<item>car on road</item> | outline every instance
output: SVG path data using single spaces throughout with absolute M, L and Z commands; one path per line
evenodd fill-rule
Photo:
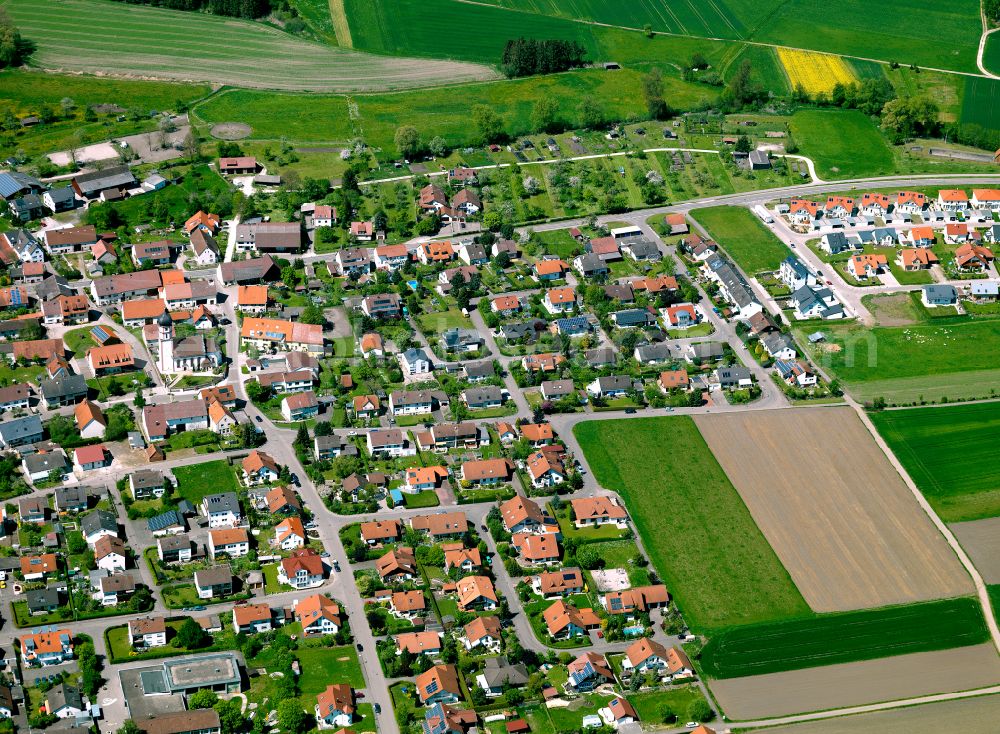
M 688 722 L 683 726 L 686 728 L 690 728 L 692 729 L 697 728 L 700 724 L 697 722 Z
M 375 714 L 380 714 L 381 712 L 381 708 L 380 704 L 376 702 L 376 703 L 373 704 L 373 709 Z
M 355 436 L 357 435 L 357 431 L 352 429 L 353 430 L 348 431 L 348 435 L 351 436 Z
M 635 408 L 626 408 L 624 412 L 626 414 L 635 414 L 636 412 Z
M 359 652 L 363 652 L 363 646 L 361 643 L 357 643 L 356 647 Z
M 333 568 L 337 571 L 339 572 L 341 570 L 340 565 L 338 560 L 334 560 L 333 564 Z
M 795 249 L 796 245 L 793 243 L 789 243 L 789 247 L 792 249 Z
M 323 551 L 320 555 L 321 558 L 328 558 L 331 556 L 330 555 L 327 551 Z
M 828 280 L 826 280 L 826 284 L 828 285 L 832 285 L 832 281 Z
M 263 422 L 261 416 L 259 415 L 255 415 L 255 418 L 256 422 L 261 423 Z
M 294 486 L 299 487 L 301 486 L 299 480 L 296 473 L 291 473 L 290 478 L 291 482 Z

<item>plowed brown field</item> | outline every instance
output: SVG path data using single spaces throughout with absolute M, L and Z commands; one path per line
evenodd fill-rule
M 817 612 L 843 611 L 970 594 L 973 585 L 949 546 L 922 510 L 852 409 L 835 407 L 735 413 L 695 416 L 697 426 L 810 607 Z

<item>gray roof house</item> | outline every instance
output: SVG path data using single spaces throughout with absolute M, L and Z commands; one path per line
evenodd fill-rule
M 692 362 L 695 360 L 720 360 L 724 355 L 724 348 L 722 343 L 718 342 L 697 342 L 689 345 L 685 355 L 687 361 Z
M 528 675 L 525 667 L 522 663 L 511 664 L 505 656 L 486 658 L 483 673 L 476 678 L 478 684 L 486 691 L 488 695 L 497 696 L 501 695 L 505 686 L 511 686 L 518 688 L 527 685 Z
M 30 614 L 42 614 L 53 611 L 60 606 L 60 596 L 57 588 L 48 586 L 40 589 L 30 589 L 25 592 L 27 606 Z
M 622 243 L 621 248 L 622 251 L 637 261 L 651 261 L 658 260 L 662 257 L 659 249 L 655 243 L 645 238 L 630 238 Z
M 549 400 L 558 400 L 573 394 L 575 391 L 575 387 L 573 381 L 569 379 L 562 379 L 558 380 L 548 380 L 541 383 L 540 390 L 544 399 Z
M 28 478 L 34 482 L 43 481 L 47 479 L 53 471 L 59 471 L 64 474 L 70 470 L 68 459 L 62 450 L 27 454 L 22 460 L 22 468 Z
M 792 359 L 796 356 L 797 352 L 793 341 L 787 334 L 779 332 L 775 332 L 764 335 L 761 339 L 761 342 L 768 354 L 773 358 L 785 360 Z
M 84 375 L 69 375 L 40 381 L 40 388 L 43 400 L 47 408 L 57 407 L 72 404 L 86 397 L 89 389 Z
M 642 364 L 652 364 L 665 362 L 671 360 L 671 350 L 667 343 L 663 342 L 661 343 L 645 344 L 637 346 L 634 351 L 634 357 L 636 361 Z
M 483 362 L 470 363 L 464 364 L 464 371 L 466 379 L 471 382 L 478 382 L 495 376 L 496 372 L 492 361 L 481 361 Z
M 78 512 L 86 510 L 89 502 L 89 493 L 86 487 L 74 486 L 64 486 L 55 488 L 54 501 L 56 510 L 60 512 Z
M 635 388 L 635 384 L 632 378 L 626 375 L 613 375 L 599 377 L 591 383 L 587 385 L 587 391 L 595 397 L 620 396 Z
M 971 296 L 978 298 L 986 298 L 995 299 L 1000 297 L 1000 282 L 993 280 L 977 280 L 972 282 L 971 289 Z
M 921 297 L 924 304 L 928 306 L 942 306 L 955 305 L 958 300 L 958 293 L 954 286 L 942 284 L 923 285 Z
M 601 367 L 615 364 L 617 360 L 615 352 L 611 347 L 598 347 L 598 348 L 587 350 L 584 355 L 588 366 L 595 367 Z
M 616 326 L 620 328 L 634 327 L 652 325 L 656 324 L 656 315 L 645 309 L 628 309 L 611 313 L 611 319 Z
M 752 375 L 748 369 L 744 367 L 736 365 L 737 366 L 721 367 L 715 370 L 715 375 L 721 388 L 748 387 L 752 385 L 753 381 Z
M 456 328 L 446 329 L 442 334 L 439 341 L 442 349 L 447 352 L 453 352 L 474 351 L 479 349 L 482 345 L 484 340 L 475 329 Z
M 36 415 L 31 415 L 0 423 L 0 447 L 9 448 L 37 442 L 43 439 L 43 427 L 40 417 Z
M 176 529 L 181 532 L 185 527 L 183 519 L 177 511 L 172 509 L 147 520 L 147 527 L 154 535 L 160 533 L 168 532 L 172 529 Z
M 118 521 L 116 515 L 108 511 L 99 509 L 83 516 L 80 521 L 80 529 L 86 539 L 91 542 L 91 538 L 95 538 L 103 534 L 118 537 Z
M 485 386 L 468 388 L 462 392 L 462 397 L 464 403 L 471 409 L 490 408 L 499 407 L 503 402 L 504 395 L 502 388 L 490 385 Z

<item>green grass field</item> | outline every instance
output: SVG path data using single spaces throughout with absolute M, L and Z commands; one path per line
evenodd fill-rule
M 357 97 L 350 100 L 357 112 L 353 120 L 350 115 L 348 99 L 338 95 L 310 95 L 278 94 L 249 90 L 227 90 L 196 107 L 195 116 L 209 126 L 226 121 L 240 121 L 252 126 L 254 139 L 275 139 L 284 137 L 297 142 L 344 142 L 357 135 L 363 135 L 370 145 L 393 150 L 395 130 L 402 124 L 412 124 L 427 140 L 439 134 L 453 147 L 477 143 L 477 132 L 469 122 L 468 108 L 475 104 L 487 104 L 500 114 L 508 133 L 515 136 L 532 132 L 531 113 L 537 99 L 545 97 L 557 100 L 560 109 L 558 117 L 571 125 L 578 123 L 576 108 L 582 97 L 591 96 L 598 100 L 610 118 L 618 119 L 645 117 L 640 72 L 627 70 L 612 74 L 597 70 L 582 70 L 577 72 L 496 83 L 466 85 L 461 88 L 462 105 L 454 105 L 455 90 L 446 88 Z M 668 76 L 665 80 L 665 89 L 673 104 L 687 107 L 717 97 L 717 90 L 689 84 Z
M 589 39 L 600 32 L 591 22 L 639 30 L 648 24 L 654 31 L 704 38 L 746 39 L 817 50 L 975 73 L 975 56 L 979 38 L 978 5 L 974 0 L 961 0 L 943 7 L 925 2 L 908 2 L 903 13 L 899 6 L 887 5 L 874 8 L 864 0 L 833 0 L 819 17 L 811 0 L 724 0 L 664 2 L 611 0 L 488 0 L 476 4 L 449 0 L 395 0 L 347 0 L 346 10 L 357 47 L 400 52 L 481 59 L 483 53 L 497 59 L 495 47 L 516 36 Z M 448 36 L 458 26 L 464 30 L 448 44 L 434 43 L 438 38 Z M 942 32 L 950 39 L 948 44 L 938 43 Z
M 789 122 L 792 133 L 800 148 L 800 153 L 812 159 L 821 178 L 832 179 L 888 175 L 895 171 L 895 162 L 889 144 L 870 118 L 858 111 L 852 110 L 845 111 L 806 109 L 794 112 Z
M 997 73 L 1000 68 L 1000 38 L 995 34 L 991 34 L 988 38 L 984 49 L 983 60 L 985 68 L 993 73 Z M 983 78 L 976 81 L 988 81 Z
M 989 637 L 978 601 L 969 597 L 887 608 L 818 616 L 812 619 L 749 626 L 724 632 L 711 638 L 703 649 L 701 663 L 706 674 L 715 678 L 728 678 L 769 673 L 911 653 L 953 648 L 981 643 Z
M 727 206 L 718 206 L 702 209 L 696 209 L 691 212 L 691 216 L 702 225 L 739 266 L 750 276 L 762 271 L 775 271 L 792 252 L 749 210 L 743 207 Z
M 672 417 L 578 423 L 573 430 L 600 485 L 621 492 L 655 569 L 676 599 L 690 626 L 704 632 L 726 627 L 809 616 L 811 612 L 690 418 Z
M 990 79 L 973 77 L 966 80 L 960 116 L 960 122 L 970 124 L 977 124 L 987 128 L 995 128 L 1000 127 L 1000 82 Z M 988 43 L 986 51 L 994 50 L 993 65 L 986 56 L 985 63 L 988 68 L 995 68 L 1000 65 L 1000 39 L 997 34 L 992 34 Z
M 300 647 L 297 654 L 303 672 L 299 682 L 303 701 L 315 700 L 315 696 L 323 691 L 331 683 L 349 683 L 353 688 L 360 689 L 365 687 L 364 678 L 357 654 L 353 646 L 346 646 L 329 648 L 320 646 Z
M 1000 584 L 988 586 L 988 591 L 995 618 L 1000 622 Z
M 181 496 L 196 505 L 208 494 L 227 492 L 236 492 L 239 486 L 233 468 L 224 460 L 218 460 L 189 466 L 182 466 L 174 468 L 172 472 L 178 481 L 178 491 Z
M 486 67 L 440 61 L 415 61 L 361 53 L 303 39 L 263 24 L 205 14 L 95 0 L 7 0 L 6 7 L 23 34 L 39 45 L 30 62 L 37 67 L 89 73 L 111 73 L 121 76 L 203 81 L 255 88 L 351 92 L 419 87 L 491 78 L 496 73 Z M 94 28 L 111 29 L 115 32 L 94 34 Z
M 959 317 L 899 327 L 875 327 L 870 329 L 852 324 L 823 326 L 828 343 L 809 346 L 813 358 L 846 384 L 859 399 L 866 400 L 879 396 L 897 404 L 922 400 L 935 401 L 945 398 L 952 400 L 973 397 L 986 397 L 1000 391 L 1000 372 L 992 355 L 1000 348 L 1000 319 L 986 318 L 971 319 Z
M 871 419 L 894 453 L 939 515 L 948 523 L 1000 515 L 1000 466 L 996 461 L 996 448 L 1000 439 L 1000 411 L 994 403 L 974 404 L 884 411 L 871 414 Z
M 662 721 L 661 708 L 668 705 L 678 717 L 684 717 L 693 702 L 705 699 L 700 690 L 695 686 L 679 686 L 667 690 L 627 695 L 627 699 L 635 709 L 640 721 L 651 723 Z
M 886 3 L 874 5 L 868 0 L 833 0 L 824 4 L 822 18 L 806 23 L 801 20 L 817 9 L 814 0 L 790 0 L 756 30 L 754 40 L 789 46 L 876 59 L 967 72 L 977 72 L 976 55 L 981 29 L 978 0 L 960 0 L 946 4 L 915 0 L 903 3 Z M 731 6 L 756 5 L 752 0 L 730 0 Z M 945 45 L 937 41 L 945 36 L 950 40 Z

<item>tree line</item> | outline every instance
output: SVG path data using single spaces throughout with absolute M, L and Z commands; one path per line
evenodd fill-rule
M 36 48 L 35 44 L 31 41 L 22 37 L 19 31 L 5 10 L 0 7 L 0 69 L 4 68 L 21 66 Z
M 509 78 L 561 72 L 580 67 L 586 63 L 586 50 L 579 42 L 550 39 L 544 40 L 519 38 L 507 41 L 501 58 L 501 70 Z
M 272 0 L 116 0 L 130 4 L 138 4 L 175 10 L 190 11 L 204 11 L 217 15 L 249 19 L 259 18 L 270 14 L 272 9 Z

